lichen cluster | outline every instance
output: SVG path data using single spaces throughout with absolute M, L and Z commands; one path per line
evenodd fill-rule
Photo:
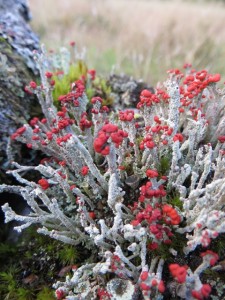
M 55 83 L 53 70 L 45 70 L 49 66 L 44 53 L 35 53 L 43 84 L 30 83 L 26 90 L 37 95 L 44 115 L 43 119 L 35 118 L 20 128 L 12 135 L 12 139 L 26 144 L 28 148 L 42 151 L 46 156 L 38 166 L 22 166 L 14 162 L 15 169 L 8 172 L 13 175 L 21 185 L 10 186 L 4 185 L 0 186 L 0 190 L 21 194 L 31 208 L 30 214 L 24 216 L 18 215 L 6 204 L 2 207 L 6 222 L 13 220 L 21 221 L 22 225 L 14 227 L 18 232 L 33 224 L 39 224 L 38 232 L 74 246 L 80 245 L 92 251 L 92 256 L 73 268 L 73 275 L 54 285 L 57 299 L 164 299 L 178 296 L 182 299 L 205 299 L 211 294 L 211 285 L 201 276 L 206 270 L 212 268 L 221 269 L 218 262 L 223 258 L 211 248 L 212 240 L 217 241 L 225 231 L 225 213 L 224 209 L 225 183 L 225 168 L 224 91 L 217 88 L 216 83 L 221 80 L 219 74 L 210 74 L 204 70 L 198 72 L 189 65 L 185 65 L 185 75 L 178 70 L 170 70 L 168 78 L 164 85 L 159 84 L 155 90 L 142 89 L 137 107 L 118 111 L 116 106 L 107 107 L 103 98 L 96 96 L 89 100 L 86 94 L 86 87 L 93 78 L 93 71 L 71 83 L 70 91 L 58 97 L 60 108 L 55 108 L 53 96 Z M 40 179 L 35 182 L 30 181 L 22 176 L 28 171 L 39 171 Z M 189 256 L 196 252 L 199 259 L 194 267 L 189 265 Z

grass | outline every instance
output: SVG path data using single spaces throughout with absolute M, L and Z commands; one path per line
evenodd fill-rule
M 87 57 L 89 68 L 96 68 L 98 72 L 107 74 L 114 68 L 117 73 L 124 72 L 138 78 L 142 78 L 148 82 L 156 83 L 163 75 L 167 69 L 181 67 L 184 62 L 192 62 L 195 68 L 206 68 L 213 72 L 224 73 L 225 65 L 224 59 L 225 55 L 225 30 L 224 25 L 225 5 L 220 1 L 187 1 L 125 0 L 47 0 L 29 0 L 33 17 L 32 26 L 36 32 L 40 34 L 41 40 L 49 48 L 56 48 L 63 45 L 68 45 L 69 41 L 75 40 L 79 48 L 86 46 L 88 51 Z

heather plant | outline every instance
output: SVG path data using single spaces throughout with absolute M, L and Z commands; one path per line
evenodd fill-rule
M 5 221 L 20 220 L 22 224 L 14 228 L 19 232 L 33 224 L 38 224 L 38 232 L 75 247 L 81 246 L 92 254 L 73 268 L 73 274 L 54 284 L 56 299 L 164 299 L 165 294 L 183 299 L 203 299 L 209 297 L 211 290 L 210 284 L 204 281 L 202 274 L 209 268 L 221 269 L 218 261 L 224 258 L 211 248 L 212 240 L 217 241 L 225 231 L 224 197 L 225 193 L 225 172 L 224 91 L 217 88 L 216 84 L 220 79 L 220 74 L 210 74 L 205 70 L 197 71 L 185 64 L 185 74 L 178 70 L 170 70 L 168 78 L 164 84 L 158 84 L 154 92 L 145 89 L 140 94 L 140 100 L 136 107 L 117 111 L 117 107 L 110 108 L 103 103 L 104 99 L 98 96 L 94 97 L 89 101 L 85 90 L 88 78 L 84 76 L 72 83 L 69 92 L 59 96 L 60 110 L 55 107 L 53 97 L 54 85 L 52 81 L 53 74 L 46 70 L 46 58 L 43 54 L 35 54 L 42 80 L 41 86 L 32 81 L 26 89 L 37 95 L 44 115 L 42 119 L 34 118 L 15 132 L 11 138 L 26 144 L 28 148 L 42 151 L 46 156 L 38 166 L 23 166 L 13 161 L 14 170 L 9 171 L 21 185 L 1 185 L 0 190 L 21 194 L 32 210 L 25 216 L 19 215 L 6 204 L 2 207 L 5 214 Z M 36 182 L 30 181 L 22 175 L 28 172 L 40 172 L 40 179 Z M 198 259 L 193 267 L 190 262 L 190 257 L 195 251 Z

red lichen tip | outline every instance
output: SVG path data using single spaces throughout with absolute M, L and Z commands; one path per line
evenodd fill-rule
M 87 73 L 91 76 L 91 80 L 95 80 L 96 74 L 96 70 L 92 69 L 90 69 L 90 71 L 89 69 Z
M 91 219 L 95 219 L 96 217 L 96 216 L 95 212 L 91 211 L 90 213 L 89 211 L 89 216 Z
M 180 266 L 177 264 L 170 264 L 169 267 L 169 269 L 173 277 L 175 277 L 176 280 L 180 283 L 184 283 L 186 280 L 187 270 L 187 266 Z
M 148 91 L 150 90 L 145 89 L 143 91 L 142 89 L 141 96 L 146 97 L 151 97 L 152 96 L 152 92 Z
M 88 174 L 89 170 L 88 166 L 83 166 L 81 169 L 81 173 L 84 177 L 85 176 Z
M 41 187 L 43 190 L 47 190 L 49 187 L 50 186 L 47 180 L 43 178 L 39 180 L 38 183 Z
M 210 296 L 211 290 L 211 286 L 208 284 L 203 284 L 200 290 L 193 290 L 191 293 L 193 298 L 197 299 L 198 300 L 203 300 L 204 298 L 208 298 L 209 294 Z
M 70 46 L 74 47 L 76 45 L 75 41 L 70 41 Z
M 32 81 L 29 83 L 30 88 L 35 89 L 37 88 L 37 86 L 36 82 Z
M 49 79 L 51 79 L 53 75 L 53 73 L 48 71 L 45 73 L 45 76 Z
M 55 293 L 57 300 L 62 300 L 64 298 L 65 294 L 63 290 L 58 289 L 58 291 L 57 289 Z
M 102 103 L 102 101 L 103 101 L 101 97 L 94 97 L 91 99 L 91 103 L 94 104 L 98 102 Z
M 148 271 L 143 271 L 140 276 L 141 281 L 145 281 L 148 277 Z
M 218 139 L 220 143 L 224 143 L 225 141 L 225 136 L 219 136 Z
M 146 171 L 146 176 L 150 178 L 154 178 L 158 177 L 158 173 L 157 170 L 153 170 L 149 169 L 147 170 Z
M 208 250 L 206 251 L 201 253 L 201 257 L 207 257 L 209 258 L 209 262 L 211 266 L 214 266 L 219 259 L 219 258 L 218 254 L 210 250 Z
M 125 111 L 120 111 L 119 113 L 119 117 L 120 121 L 131 122 L 134 118 L 134 111 L 132 110 L 127 110 Z
M 184 138 L 182 134 L 180 133 L 179 133 L 175 134 L 175 136 L 173 138 L 174 143 L 176 141 L 183 142 Z

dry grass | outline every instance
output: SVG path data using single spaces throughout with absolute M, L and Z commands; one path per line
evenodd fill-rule
M 173 1 L 101 0 L 29 0 L 33 17 L 32 27 L 40 34 L 42 41 L 50 48 L 55 48 L 59 46 L 68 44 L 70 40 L 75 40 L 79 47 L 86 46 L 88 50 L 88 58 L 90 67 L 95 67 L 99 72 L 109 71 L 114 63 L 118 70 L 132 74 L 136 77 L 142 77 L 149 82 L 156 82 L 167 68 L 179 67 L 185 62 L 192 62 L 196 68 L 207 68 L 214 72 L 221 72 L 225 75 L 225 29 L 224 25 L 225 7 L 219 2 L 195 2 Z

